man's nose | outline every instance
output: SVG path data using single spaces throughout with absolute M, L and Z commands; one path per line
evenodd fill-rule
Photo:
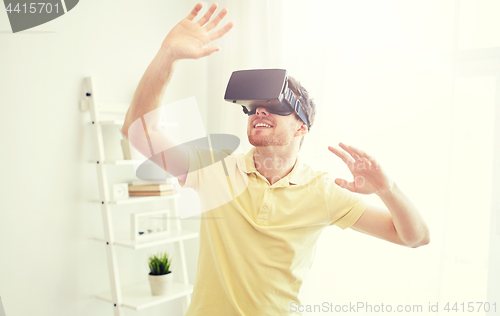
M 263 115 L 265 116 L 270 114 L 269 110 L 263 107 L 258 107 L 256 110 L 256 115 Z

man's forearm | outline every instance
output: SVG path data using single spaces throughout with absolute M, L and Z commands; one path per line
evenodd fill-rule
M 162 46 L 145 72 L 137 88 L 130 106 L 127 112 L 122 130 L 123 135 L 127 135 L 130 124 L 145 114 L 149 113 L 157 109 L 161 104 L 165 90 L 171 78 L 176 61 L 172 58 L 165 47 Z M 148 128 L 152 128 L 157 127 L 159 117 L 156 117 L 156 120 L 148 121 Z
M 423 245 L 428 244 L 430 240 L 430 235 L 429 230 L 426 224 L 416 208 L 412 204 L 409 199 L 405 196 L 396 184 L 394 183 L 391 190 L 384 193 L 378 194 L 392 215 L 394 226 L 400 238 L 411 247 L 417 247 Z

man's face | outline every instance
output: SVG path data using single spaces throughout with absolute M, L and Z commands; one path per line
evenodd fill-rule
M 303 123 L 295 117 L 297 116 L 293 113 L 287 116 L 282 116 L 270 113 L 267 109 L 263 107 L 256 108 L 256 113 L 248 117 L 247 133 L 249 141 L 252 145 L 257 147 L 280 146 L 285 146 L 294 140 L 297 131 Z

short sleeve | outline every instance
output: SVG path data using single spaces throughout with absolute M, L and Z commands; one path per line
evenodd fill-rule
M 233 198 L 241 193 L 238 188 L 246 189 L 246 186 L 240 184 L 239 178 L 235 176 L 237 168 L 237 159 L 224 150 L 211 151 L 207 148 L 192 146 L 186 146 L 189 159 L 189 169 L 183 187 L 194 189 L 198 194 L 200 198 L 200 210 L 190 212 L 193 215 L 202 213 L 219 207 L 233 200 Z
M 188 172 L 184 183 L 183 188 L 193 188 L 196 192 L 198 187 L 199 181 L 199 173 L 193 171 L 202 169 L 203 164 L 203 160 L 202 158 L 206 156 L 206 152 L 210 150 L 197 147 L 193 146 L 186 146 L 186 150 L 188 154 L 189 164 Z M 205 153 L 201 153 L 200 151 L 205 151 Z
M 192 188 L 197 192 L 199 187 L 201 180 L 204 176 L 208 178 L 207 175 L 207 171 L 213 172 L 213 165 L 230 155 L 226 151 L 222 150 L 216 151 L 212 151 L 207 148 L 196 146 L 185 146 L 186 150 L 188 154 L 189 164 L 188 173 L 186 177 L 183 187 L 186 188 Z
M 350 227 L 356 222 L 369 205 L 362 199 L 361 195 L 352 192 L 346 189 L 339 187 L 329 176 L 325 176 L 324 180 L 325 182 L 325 192 L 328 216 L 329 218 L 329 225 L 335 225 L 339 227 L 343 230 Z

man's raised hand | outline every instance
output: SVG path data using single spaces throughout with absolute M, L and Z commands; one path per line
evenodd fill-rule
M 210 55 L 215 52 L 221 49 L 217 46 L 207 46 L 212 42 L 224 36 L 233 27 L 233 23 L 229 22 L 219 29 L 213 32 L 218 26 L 227 13 L 227 9 L 223 8 L 212 20 L 211 18 L 217 8 L 217 4 L 213 3 L 208 10 L 198 21 L 194 21 L 202 7 L 202 3 L 197 3 L 189 15 L 177 24 L 168 34 L 162 44 L 162 48 L 166 49 L 170 56 L 173 60 L 186 59 L 196 59 Z

